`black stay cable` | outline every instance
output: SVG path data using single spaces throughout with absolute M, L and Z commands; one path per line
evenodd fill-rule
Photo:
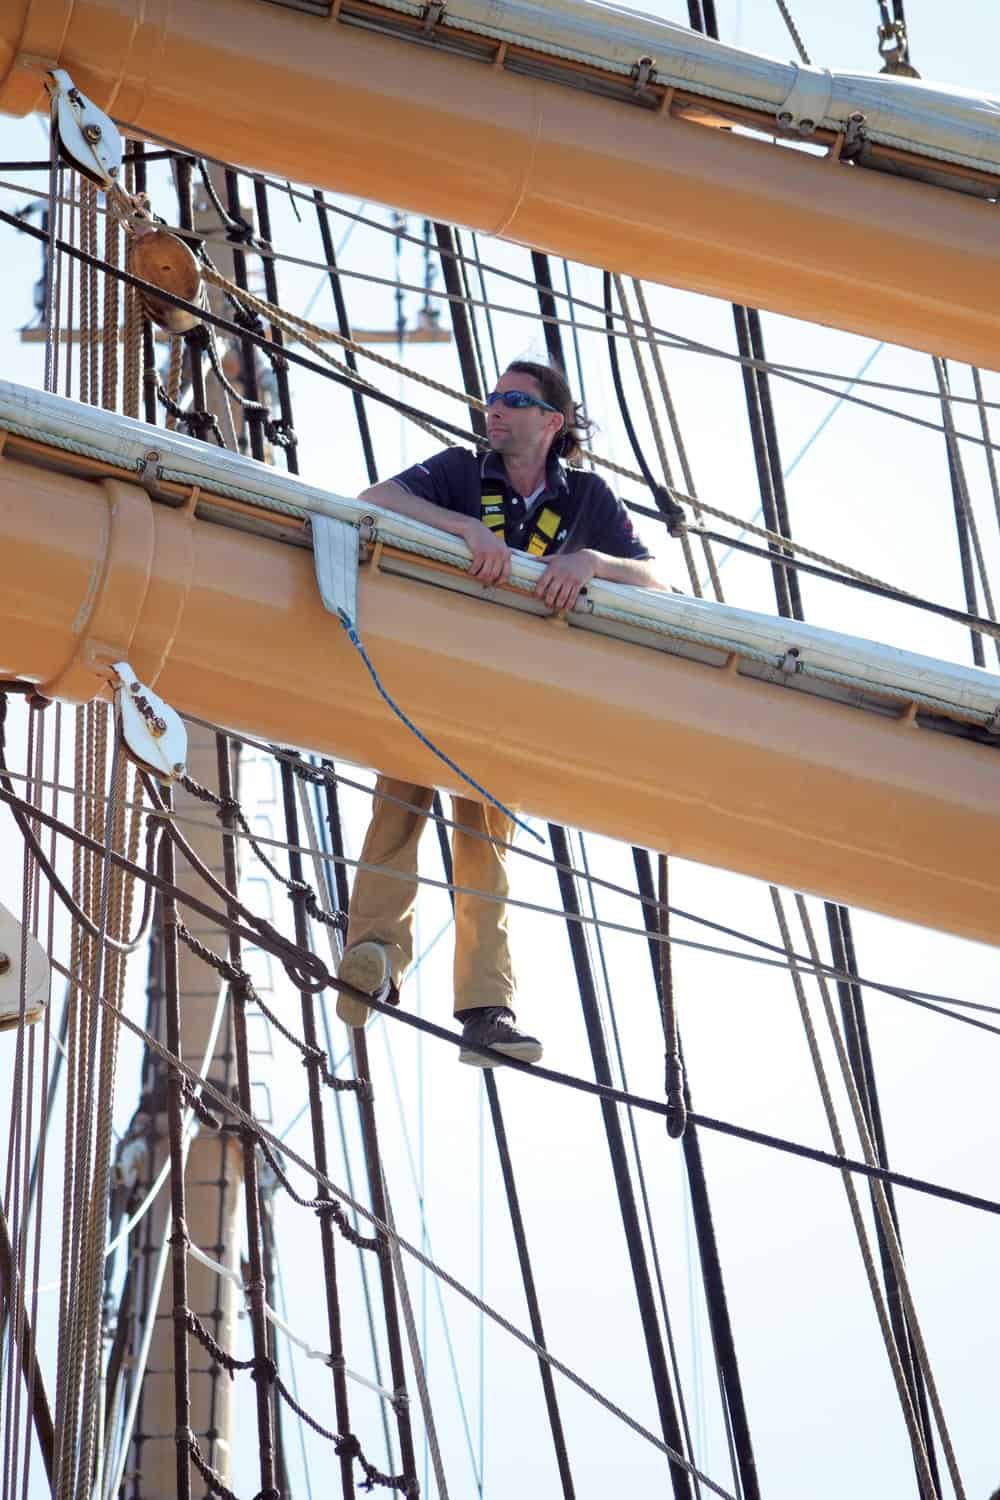
M 339 274 L 327 206 L 323 193 L 317 189 L 314 193 L 318 221 L 325 259 L 329 267 L 328 274 L 338 322 L 338 330 L 342 337 L 352 339 L 353 335 L 341 278 Z M 378 480 L 378 468 L 363 394 L 359 388 L 353 392 L 354 410 L 369 482 L 374 485 Z M 344 349 L 345 362 L 351 370 L 357 372 L 357 360 L 353 349 Z
M 241 323 L 191 303 L 65 241 L 56 240 L 58 250 L 172 306 L 195 313 L 207 324 L 272 356 L 274 351 L 273 342 L 255 328 L 251 320 Z M 993 634 L 997 623 L 977 615 L 972 615 L 899 591 L 832 573 L 820 572 L 815 566 L 783 554 L 776 566 L 815 574 L 848 587 L 863 589 Z M 335 369 L 320 363 L 286 346 L 279 357 L 358 393 L 359 384 Z M 363 395 L 417 421 L 428 420 L 428 412 L 402 401 L 373 386 L 364 385 Z M 435 415 L 430 418 L 436 428 L 466 443 L 478 443 L 477 434 Z M 656 510 L 628 501 L 629 510 L 667 524 L 669 530 L 675 513 L 664 505 Z M 0 220 L 48 244 L 48 236 L 30 224 L 25 224 L 4 210 L 0 210 Z M 155 394 L 156 374 L 150 351 L 146 363 L 153 382 L 153 398 L 147 384 L 145 420 L 155 426 Z M 706 539 L 719 541 L 743 551 L 754 552 L 750 544 L 706 530 Z M 675 503 L 664 485 L 658 503 L 664 499 L 673 507 Z M 683 513 L 678 505 L 675 514 L 682 520 Z M 648 482 L 656 486 L 650 470 Z
M 546 1345 L 541 1310 L 506 1130 L 495 1069 L 483 1069 L 483 1075 L 526 1302 L 534 1340 L 543 1349 Z M 551 1366 L 539 1356 L 539 1370 L 545 1404 L 564 1500 L 574 1500 L 575 1490 L 568 1450 Z M 464 302 L 452 300 L 449 305 L 463 381 L 467 393 L 482 399 L 485 376 L 479 350 L 469 325 L 469 312 Z M 432 805 L 445 879 L 449 887 L 454 887 L 454 868 L 440 794 L 434 790 Z M 437 222 L 434 227 L 446 285 L 458 275 L 456 263 L 449 251 L 454 247 L 450 226 Z M 454 913 L 455 893 L 450 888 L 449 897 Z
M 878 1163 L 888 1164 L 887 1144 L 861 987 L 859 983 L 837 979 L 837 987 L 848 1057 Z M 938 1494 L 942 1492 L 936 1449 L 933 1440 L 925 1386 L 881 1217 L 877 1211 L 873 1184 L 871 1184 L 873 1217 L 886 1291 L 887 1309 L 910 1392 L 924 1438 L 929 1469 Z M 833 962 L 844 971 L 857 976 L 858 970 L 850 913 L 848 907 L 826 902 L 825 912 Z M 885 1198 L 897 1239 L 902 1242 L 893 1186 L 884 1183 Z M 917 1478 L 919 1494 L 920 1478 L 918 1469 Z
M 604 305 L 609 361 L 619 410 L 638 467 L 656 504 L 658 516 L 672 533 L 684 520 L 684 510 L 673 498 L 667 486 L 657 481 L 646 459 L 629 407 L 622 380 L 616 339 L 613 332 L 614 322 L 611 272 L 603 271 Z M 546 325 L 547 338 L 550 330 L 562 347 L 558 325 Z
M 450 295 L 449 308 L 463 382 L 467 394 L 480 402 L 484 399 L 484 392 L 471 325 L 455 253 L 453 232 L 451 226 L 435 220 L 434 229 L 445 285 Z M 485 413 L 472 408 L 470 418 L 476 437 L 481 440 L 486 440 Z
M 776 425 L 773 410 L 760 315 L 756 309 L 732 305 L 740 354 L 756 361 L 755 367 L 743 364 L 743 374 L 765 523 L 770 531 L 792 538 Z M 899 1315 L 894 1333 L 909 1392 L 920 1421 L 926 1451 L 932 1464 L 933 1435 L 927 1414 L 921 1374 L 913 1353 L 909 1327 L 901 1306 L 896 1271 L 879 1234 L 887 1301 L 891 1307 L 895 1301 Z M 805 619 L 797 571 L 774 564 L 772 570 L 777 609 L 781 615 L 800 620 Z M 862 1098 L 878 1110 L 873 1058 L 858 1045 L 849 1056 L 852 1073 Z M 843 932 L 850 919 L 845 908 L 826 902 L 827 923 L 837 922 Z M 859 990 L 855 990 L 849 1019 L 854 1029 L 863 1024 L 863 1004 Z M 874 1142 L 878 1164 L 885 1167 L 884 1140 Z M 772 543 L 768 546 L 785 561 L 790 554 Z M 708 34 L 718 39 L 718 31 L 706 18 Z M 976 612 L 975 598 L 968 601 L 970 612 Z
M 946 421 L 945 430 L 946 453 L 953 504 L 959 558 L 967 609 L 974 616 L 978 611 L 978 600 L 970 537 L 969 519 L 966 513 L 966 499 L 961 454 Z M 985 667 L 985 654 L 982 636 L 973 629 L 970 633 L 973 661 L 976 666 Z M 947 363 L 935 361 L 944 388 L 941 399 L 942 414 L 946 417 L 946 393 L 949 380 Z
M 248 320 L 243 324 L 192 303 L 148 282 L 123 268 L 111 266 L 108 262 L 62 239 L 56 238 L 56 248 L 80 262 L 109 275 L 171 306 L 193 312 L 204 322 L 236 338 L 245 337 L 271 358 L 275 353 L 273 341 Z M 321 363 L 286 346 L 279 357 L 354 391 L 358 389 L 358 382 L 331 366 Z M 427 413 L 380 390 L 366 385 L 363 392 L 366 396 L 405 415 L 422 421 L 427 419 Z M 0 209 L 0 221 L 44 243 L 49 244 L 49 236 L 35 226 L 17 219 L 16 215 Z M 431 419 L 435 427 L 464 441 L 476 441 L 473 433 L 434 415 Z
M 759 1480 L 716 1233 L 696 1120 L 692 1114 L 690 1086 L 683 1063 L 683 1051 L 678 1040 L 681 1061 L 680 1076 L 686 1122 L 681 1140 L 691 1196 L 692 1214 L 728 1435 L 731 1439 L 734 1462 L 744 1500 L 760 1500 Z M 653 906 L 643 903 L 644 920 L 650 937 L 648 945 L 656 993 L 663 1011 L 663 962 L 658 941 L 660 914 Z M 632 848 L 639 893 L 654 898 L 654 885 L 651 861 L 647 850 Z
M 684 1453 L 685 1437 L 674 1396 L 647 1256 L 641 1230 L 637 1203 L 619 1114 L 608 1103 L 601 1101 L 604 1124 L 647 1353 L 664 1441 L 676 1452 Z M 603 1085 L 611 1085 L 612 1075 L 598 1004 L 596 985 L 581 921 L 582 911 L 575 879 L 563 868 L 557 876 L 580 1000 L 596 1079 Z M 551 297 L 552 282 L 547 255 L 535 254 L 532 265 L 538 279 L 540 311 L 544 314 Z M 551 822 L 547 827 L 554 858 L 562 866 L 570 865 L 570 849 L 565 829 Z M 670 1470 L 675 1500 L 692 1500 L 689 1473 L 673 1461 Z M 545 324 L 549 356 L 565 371 L 566 364 L 558 325 Z M 610 284 L 605 273 L 606 299 L 610 294 Z
M 547 1347 L 540 1305 L 496 1078 L 495 1069 L 487 1068 L 482 1070 L 495 1136 L 498 1154 L 533 1339 L 543 1349 Z M 539 1372 L 564 1500 L 575 1500 L 575 1486 L 551 1366 L 539 1356 Z M 432 801 L 432 810 L 439 820 L 435 822 L 441 859 L 447 882 L 453 884 L 453 859 L 445 825 L 440 819 L 442 808 L 440 794 L 435 790 Z M 454 892 L 450 900 L 454 909 Z
M 683 1435 L 672 1391 L 641 1228 L 619 1115 L 602 1092 L 601 1106 L 622 1221 L 664 1441 L 677 1452 L 683 1452 Z M 611 1069 L 600 1019 L 596 988 L 582 929 L 578 921 L 567 920 L 567 932 L 597 1084 L 604 1090 L 612 1087 Z M 574 879 L 561 869 L 557 875 L 563 907 L 570 918 L 581 913 Z M 549 834 L 554 855 L 559 864 L 568 864 L 570 853 L 565 829 L 549 823 Z M 670 1466 L 675 1500 L 691 1500 L 690 1480 L 687 1472 L 674 1463 Z
M 763 386 L 759 377 L 766 373 L 743 363 L 742 375 L 755 465 L 764 524 L 771 532 L 787 534 L 788 528 L 781 526 L 776 503 L 774 472 L 763 408 Z M 797 618 L 792 596 L 791 581 L 796 576 L 772 562 L 772 575 L 778 613 L 785 618 Z M 752 357 L 751 314 L 756 311 L 734 303 L 732 309 L 740 356 Z M 768 550 L 777 556 L 787 558 L 791 553 L 769 541 Z
M 265 461 L 265 414 L 261 404 L 255 347 L 245 330 L 241 330 L 237 345 L 240 351 L 242 386 L 252 405 L 244 409 L 244 417 L 249 438 L 250 451 L 255 460 Z M 238 174 L 228 167 L 225 171 L 225 183 L 229 217 L 242 217 Z M 234 243 L 231 250 L 234 271 L 233 280 L 242 291 L 248 290 L 248 281 L 245 252 L 241 244 Z
M 299 473 L 298 446 L 294 428 L 289 379 L 288 362 L 284 352 L 284 334 L 280 327 L 272 323 L 269 356 L 275 377 L 281 413 L 280 422 L 281 435 L 280 445 L 284 453 L 288 471 L 294 474 Z M 254 188 L 260 235 L 265 245 L 270 248 L 272 235 L 268 191 L 267 185 L 255 177 Z M 280 306 L 274 259 L 268 255 L 261 255 L 267 300 L 274 306 Z

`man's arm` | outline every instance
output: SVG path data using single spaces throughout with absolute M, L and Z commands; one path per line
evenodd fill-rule
M 669 588 L 656 573 L 652 560 L 617 557 L 588 548 L 568 553 L 558 553 L 545 559 L 545 569 L 533 592 L 554 610 L 572 609 L 581 590 L 594 578 L 620 583 L 665 590 Z
M 377 483 L 362 492 L 358 498 L 436 528 L 462 540 L 472 555 L 471 575 L 488 585 L 510 580 L 511 554 L 503 539 L 498 537 L 477 518 L 458 513 L 415 495 L 391 479 Z
M 394 511 L 463 539 L 469 524 L 470 518 L 447 509 L 433 502 L 416 496 L 393 480 L 384 480 L 362 491 L 357 499 Z
M 668 590 L 669 586 L 658 573 L 654 559 L 632 559 L 617 557 L 591 549 L 587 549 L 589 556 L 596 562 L 594 577 L 607 581 L 663 590 Z

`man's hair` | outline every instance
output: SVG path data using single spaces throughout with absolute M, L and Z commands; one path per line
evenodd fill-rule
M 508 365 L 507 372 L 529 376 L 537 382 L 543 399 L 563 415 L 565 424 L 553 441 L 550 451 L 570 463 L 577 463 L 582 457 L 582 446 L 592 430 L 593 424 L 586 414 L 582 405 L 574 400 L 570 387 L 562 370 L 556 364 L 544 364 L 526 360 L 517 360 Z

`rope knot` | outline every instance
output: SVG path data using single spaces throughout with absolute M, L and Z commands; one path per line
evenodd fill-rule
M 654 490 L 654 497 L 658 508 L 666 519 L 668 533 L 671 537 L 678 538 L 686 530 L 687 518 L 682 506 L 676 501 L 668 487 L 662 484 L 656 486 Z
M 297 445 L 298 441 L 297 436 L 290 422 L 283 418 L 269 420 L 266 424 L 266 434 L 269 441 L 275 446 L 288 449 Z M 282 356 L 271 355 L 271 361 L 275 370 L 287 368 L 287 360 Z
M 337 1439 L 334 1445 L 336 1455 L 353 1460 L 360 1459 L 362 1451 L 360 1443 L 356 1436 L 349 1433 Z
M 259 1357 L 254 1360 L 251 1371 L 252 1379 L 258 1383 L 262 1382 L 269 1386 L 274 1384 L 277 1374 L 277 1367 L 275 1361 L 269 1357 Z

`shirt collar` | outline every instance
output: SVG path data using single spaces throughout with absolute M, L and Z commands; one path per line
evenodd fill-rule
M 565 468 L 557 456 L 550 450 L 546 466 L 546 493 L 553 495 L 568 488 Z M 496 479 L 502 481 L 509 488 L 510 484 L 500 453 L 487 449 L 481 461 L 481 478 L 486 479 Z

